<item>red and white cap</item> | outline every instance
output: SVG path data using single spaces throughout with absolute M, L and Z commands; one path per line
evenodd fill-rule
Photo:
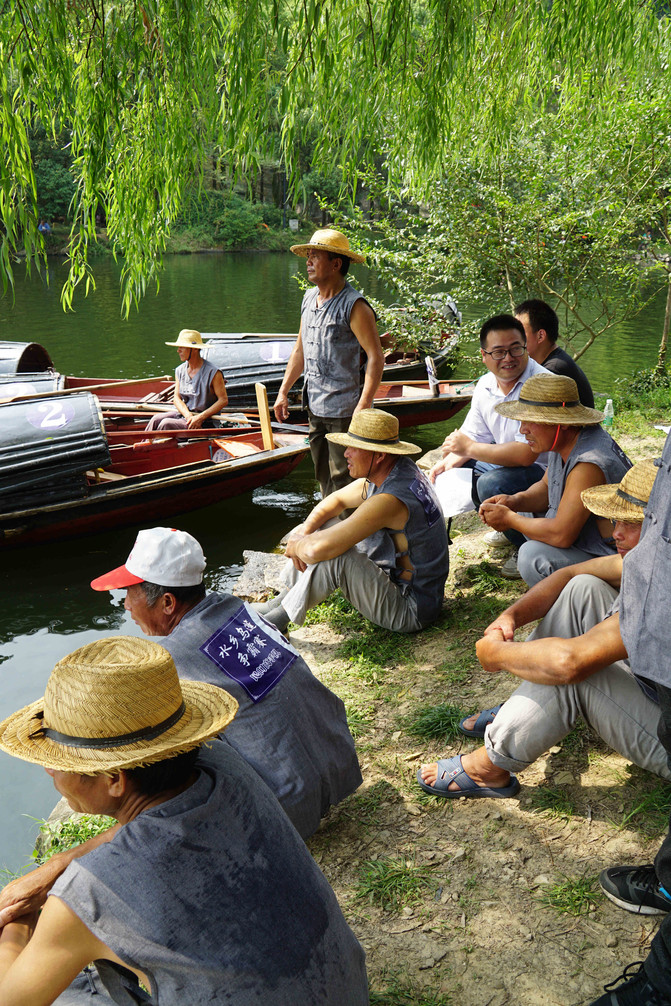
M 102 591 L 123 588 L 146 581 L 169 587 L 198 585 L 202 582 L 206 562 L 201 546 L 195 538 L 186 532 L 164 527 L 156 527 L 140 531 L 126 563 L 91 581 L 91 588 Z

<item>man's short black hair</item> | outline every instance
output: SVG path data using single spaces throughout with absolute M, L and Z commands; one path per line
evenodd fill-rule
M 542 329 L 546 332 L 549 340 L 553 344 L 557 342 L 559 335 L 559 323 L 557 314 L 549 304 L 539 299 L 528 299 L 515 307 L 515 315 L 527 314 L 532 331 L 536 332 Z
M 491 331 L 500 330 L 516 330 L 521 335 L 522 343 L 526 346 L 526 337 L 523 325 L 518 319 L 509 314 L 499 314 L 488 319 L 482 326 L 480 332 L 480 345 L 483 350 L 486 345 L 488 335 Z
M 151 608 L 156 604 L 160 597 L 167 593 L 171 593 L 179 603 L 185 603 L 193 605 L 197 604 L 205 597 L 206 591 L 203 583 L 190 586 L 180 586 L 176 587 L 159 585 L 148 581 L 144 581 L 139 584 L 145 595 L 147 607 Z
M 327 251 L 327 254 L 330 260 L 338 258 L 341 260 L 340 274 L 344 276 L 348 274 L 350 263 L 350 258 L 339 253 L 335 253 Z
M 187 752 L 160 761 L 149 765 L 125 770 L 127 775 L 141 794 L 150 797 L 162 792 L 180 787 L 188 782 L 194 770 L 194 766 L 200 751 L 200 745 Z

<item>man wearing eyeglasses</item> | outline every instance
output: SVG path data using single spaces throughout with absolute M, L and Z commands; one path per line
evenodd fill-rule
M 475 388 L 470 409 L 460 429 L 447 436 L 442 445 L 443 459 L 432 468 L 430 475 L 445 514 L 452 513 L 449 497 L 452 491 L 452 484 L 448 473 L 455 468 L 468 467 L 473 470 L 472 501 L 477 509 L 483 500 L 502 493 L 510 494 L 523 491 L 541 479 L 547 466 L 546 455 L 535 457 L 519 432 L 519 423 L 498 415 L 494 406 L 518 398 L 522 386 L 529 377 L 549 371 L 527 355 L 525 330 L 521 322 L 510 314 L 501 314 L 488 319 L 480 330 L 481 355 L 488 372 L 480 378 Z

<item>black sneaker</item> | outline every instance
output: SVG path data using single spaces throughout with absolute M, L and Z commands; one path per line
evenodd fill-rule
M 621 866 L 609 868 L 602 871 L 599 877 L 599 883 L 605 895 L 619 907 L 631 912 L 646 915 L 664 914 L 671 911 L 671 900 L 662 892 L 653 864 L 639 867 Z
M 643 962 L 637 962 L 628 966 L 620 977 L 605 986 L 605 994 L 592 1002 L 589 1006 L 671 1006 L 671 1000 L 648 981 L 642 966 Z M 631 978 L 627 978 L 631 968 L 640 965 L 640 970 Z M 614 985 L 623 979 L 626 981 L 616 989 L 612 989 Z

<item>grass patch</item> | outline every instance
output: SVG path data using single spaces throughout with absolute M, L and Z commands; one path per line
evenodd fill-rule
M 395 788 L 388 781 L 380 780 L 363 792 L 359 792 L 349 797 L 346 806 L 346 816 L 365 826 L 381 824 L 380 813 L 384 806 L 401 801 L 401 797 Z
M 511 581 L 501 576 L 499 567 L 484 559 L 479 563 L 465 567 L 462 572 L 463 586 L 469 585 L 474 595 L 498 595 L 509 590 L 511 586 Z
M 346 713 L 348 725 L 352 736 L 355 740 L 365 734 L 370 727 L 373 720 L 375 711 L 372 707 L 364 708 L 356 706 L 348 706 L 346 703 Z
M 39 864 L 44 863 L 54 855 L 78 845 L 102 833 L 117 823 L 114 819 L 110 817 L 91 815 L 84 815 L 76 819 L 68 819 L 62 822 L 51 824 L 45 821 L 40 828 L 40 836 L 38 840 L 39 852 L 35 851 L 33 855 Z
M 405 662 L 412 650 L 413 641 L 409 638 L 367 623 L 362 631 L 354 634 L 339 646 L 338 654 L 349 661 L 355 673 L 368 684 L 376 684 L 383 680 L 388 668 Z
M 566 791 L 558 787 L 540 786 L 531 794 L 531 809 L 537 813 L 542 813 L 554 818 L 569 820 L 575 812 L 575 806 L 572 799 Z
M 597 876 L 584 876 L 579 878 L 571 878 L 567 877 L 562 881 L 547 887 L 536 899 L 541 903 L 559 912 L 571 915 L 575 917 L 590 913 L 596 906 L 597 893 L 599 889 Z
M 432 881 L 431 868 L 416 865 L 413 860 L 386 857 L 378 860 L 364 861 L 359 872 L 359 880 L 355 889 L 355 899 L 377 905 L 385 910 L 397 912 L 404 907 L 414 905 L 421 901 L 424 893 Z
M 321 604 L 309 610 L 306 615 L 304 625 L 325 624 L 339 632 L 355 630 L 365 627 L 366 621 L 362 615 L 355 609 L 338 589 Z
M 658 781 L 650 790 L 642 793 L 638 785 L 635 792 L 627 802 L 623 811 L 621 821 L 616 826 L 620 831 L 628 826 L 632 826 L 641 833 L 647 836 L 653 837 L 665 832 L 668 826 L 669 814 L 671 807 L 671 786 L 663 781 Z
M 401 722 L 404 729 L 410 736 L 426 739 L 434 739 L 448 741 L 462 736 L 459 730 L 459 723 L 468 714 L 459 707 L 446 703 L 437 705 L 421 707 L 411 714 L 403 718 Z
M 407 978 L 397 974 L 384 974 L 381 979 L 385 986 L 378 990 L 370 989 L 370 1006 L 450 1006 L 453 1000 L 451 995 L 425 986 L 418 986 L 410 983 Z

